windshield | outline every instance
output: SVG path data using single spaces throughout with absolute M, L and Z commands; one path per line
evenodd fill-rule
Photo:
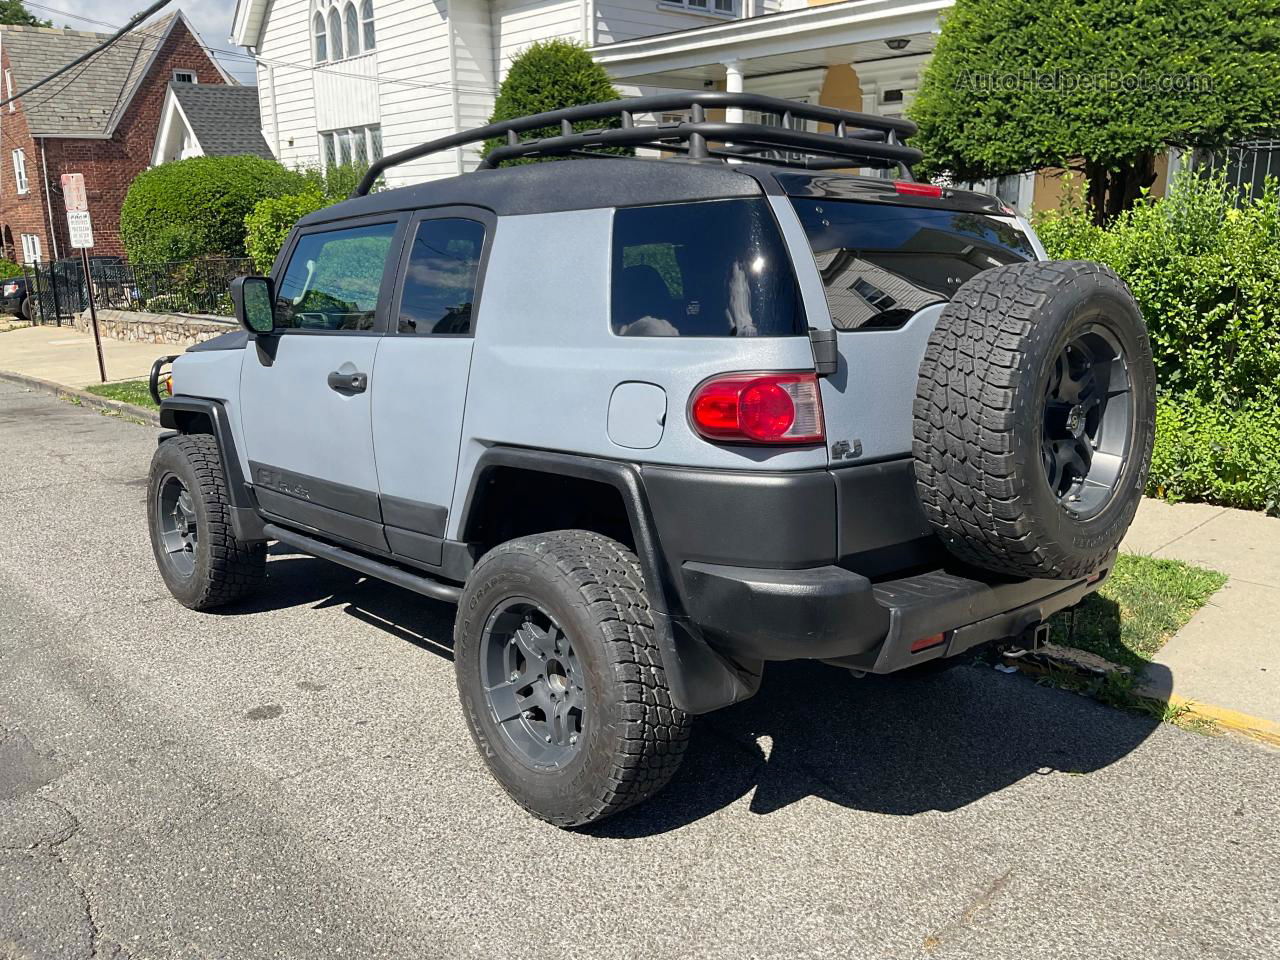
M 822 278 L 834 326 L 838 331 L 898 327 L 924 306 L 950 300 L 963 283 L 985 269 L 1036 258 L 1030 240 L 1015 218 L 895 204 L 799 197 L 791 199 L 809 240 Z

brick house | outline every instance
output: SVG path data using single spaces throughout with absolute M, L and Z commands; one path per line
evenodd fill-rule
M 71 257 L 60 179 L 62 173 L 84 174 L 97 255 L 124 255 L 118 226 L 121 206 L 131 180 L 150 166 L 163 106 L 171 82 L 226 84 L 235 82 L 220 68 L 184 15 L 180 11 L 135 30 L 83 65 L 0 110 L 0 247 L 5 258 L 21 262 Z M 106 34 L 51 28 L 3 25 L 0 29 L 0 85 L 8 97 L 102 43 Z

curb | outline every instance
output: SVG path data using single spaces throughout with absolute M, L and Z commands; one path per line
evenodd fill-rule
M 160 426 L 159 415 L 157 411 L 110 399 L 58 383 L 9 371 L 0 370 L 0 379 L 30 389 L 49 393 L 61 398 L 73 399 L 82 405 L 144 421 L 147 425 Z
M 1189 713 L 1210 720 L 1221 727 L 1249 738 L 1280 748 L 1280 726 L 1266 720 L 1226 708 L 1218 707 L 1182 697 L 1176 694 L 1170 694 L 1167 699 L 1168 704 L 1176 708 L 1184 709 Z

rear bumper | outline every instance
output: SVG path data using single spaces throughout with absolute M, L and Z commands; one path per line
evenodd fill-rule
M 982 581 L 942 570 L 873 584 L 868 578 L 834 565 L 801 570 L 753 569 L 695 562 L 683 565 L 685 600 L 690 616 L 713 646 L 733 659 L 754 660 L 822 659 L 874 673 L 888 673 L 934 659 L 956 655 L 988 641 L 1020 634 L 1099 588 L 1113 564 L 1114 556 L 1091 578 L 1072 581 L 1036 580 Z M 911 646 L 919 640 L 943 634 L 943 641 L 913 653 Z

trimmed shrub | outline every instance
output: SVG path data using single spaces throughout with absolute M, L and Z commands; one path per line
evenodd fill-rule
M 22 266 L 12 261 L 6 259 L 0 258 L 0 279 L 23 275 L 23 270 Z
M 246 250 L 256 270 L 263 275 L 269 272 L 292 228 L 301 217 L 329 205 L 329 201 L 319 191 L 308 191 L 302 193 L 264 199 L 258 203 L 244 221 Z
M 1104 230 L 1093 225 L 1077 196 L 1069 196 L 1065 207 L 1036 217 L 1037 229 L 1051 258 L 1096 260 L 1112 267 L 1129 285 L 1141 307 L 1151 335 L 1160 388 L 1172 394 L 1192 393 L 1201 400 L 1222 403 L 1234 409 L 1273 392 L 1280 381 L 1280 191 L 1274 181 L 1261 199 L 1244 199 L 1221 179 L 1186 175 L 1177 180 L 1166 198 L 1145 198 Z
M 257 271 L 264 274 L 268 272 L 297 220 L 310 213 L 348 198 L 363 176 L 366 168 L 350 164 L 332 167 L 327 171 L 309 170 L 302 174 L 305 185 L 299 192 L 277 197 L 269 197 L 256 204 L 244 220 L 246 250 Z
M 214 256 L 245 256 L 245 217 L 265 198 L 297 192 L 305 187 L 306 177 L 271 160 L 254 156 L 225 157 L 197 157 L 166 164 L 143 171 L 130 186 L 121 211 L 121 235 L 129 260 L 135 264 L 184 260 Z
M 594 61 L 584 47 L 566 40 L 555 39 L 533 43 L 515 57 L 498 93 L 490 123 L 517 118 L 552 110 L 615 100 L 621 97 L 603 67 Z M 615 128 L 621 125 L 617 117 L 604 120 L 585 121 L 575 125 L 574 130 Z M 521 134 L 524 139 L 558 136 L 561 131 L 556 127 L 547 127 Z M 609 148 L 598 152 L 632 156 L 631 148 Z M 505 143 L 505 139 L 491 139 L 484 144 L 485 153 Z M 533 158 L 506 161 L 510 165 L 541 162 Z
M 1157 405 L 1157 434 L 1147 493 L 1172 501 L 1204 501 L 1245 509 L 1264 510 L 1273 515 L 1280 515 L 1280 420 L 1276 415 L 1278 397 L 1258 399 L 1236 409 L 1187 395 L 1158 397 Z

